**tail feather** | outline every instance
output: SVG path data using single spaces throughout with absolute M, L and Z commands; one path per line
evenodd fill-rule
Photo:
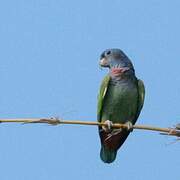
M 101 149 L 100 154 L 101 160 L 105 163 L 111 163 L 115 160 L 117 152 L 117 150 L 107 149 L 106 147 L 102 146 Z

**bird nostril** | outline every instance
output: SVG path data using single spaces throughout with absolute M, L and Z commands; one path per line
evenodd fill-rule
M 103 53 L 100 58 L 101 59 L 105 58 L 105 54 Z

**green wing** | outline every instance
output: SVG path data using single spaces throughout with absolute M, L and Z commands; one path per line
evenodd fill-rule
M 138 106 L 136 116 L 134 124 L 136 122 L 140 114 L 142 108 L 144 104 L 145 94 L 145 88 L 144 84 L 142 80 L 138 79 L 137 85 L 138 87 Z
M 102 82 L 99 93 L 98 98 L 98 103 L 97 116 L 99 123 L 101 120 L 101 113 L 103 105 L 103 101 L 107 91 L 110 79 L 110 76 L 108 75 L 106 75 Z

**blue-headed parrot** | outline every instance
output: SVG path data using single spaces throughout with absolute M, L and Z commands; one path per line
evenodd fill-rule
M 118 149 L 122 146 L 132 129 L 132 127 L 136 122 L 138 118 L 144 103 L 145 92 L 145 88 L 142 80 L 141 80 L 136 77 L 134 68 L 132 63 L 122 50 L 118 49 L 107 49 L 101 54 L 99 63 L 101 67 L 109 68 L 109 73 L 105 77 L 101 85 L 98 97 L 98 109 L 97 114 L 98 122 L 103 122 L 107 124 L 107 126 L 101 127 L 99 125 L 99 133 L 101 144 L 100 156 L 103 162 L 107 163 L 111 163 L 115 160 Z M 118 129 L 112 128 L 112 123 L 126 123 L 128 128 L 126 129 Z

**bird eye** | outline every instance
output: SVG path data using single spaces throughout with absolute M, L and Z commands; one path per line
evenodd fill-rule
M 111 51 L 107 51 L 106 54 L 106 55 L 110 55 L 111 53 Z

